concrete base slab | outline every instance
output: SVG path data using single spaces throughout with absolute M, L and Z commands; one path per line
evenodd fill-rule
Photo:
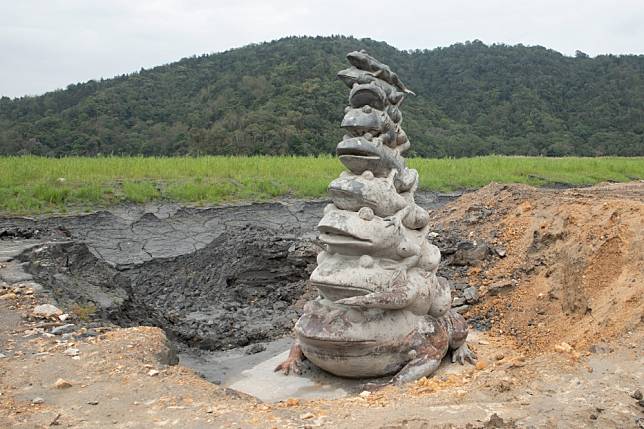
M 334 399 L 346 396 L 351 393 L 358 391 L 365 380 L 344 379 L 336 377 L 310 365 L 306 365 L 302 375 L 286 375 L 274 372 L 275 367 L 287 358 L 289 352 L 285 351 L 276 356 L 262 362 L 252 368 L 242 372 L 239 379 L 231 383 L 227 387 L 252 395 L 265 402 L 278 402 L 289 398 L 312 399 Z
M 324 371 L 305 361 L 301 375 L 286 375 L 274 372 L 274 368 L 286 359 L 293 340 L 288 336 L 262 345 L 264 350 L 249 354 L 246 347 L 224 351 L 209 352 L 193 350 L 180 353 L 180 363 L 196 371 L 209 381 L 256 397 L 265 402 L 279 402 L 290 398 L 307 399 L 332 399 L 359 394 L 363 389 L 364 384 L 371 382 L 387 382 L 389 378 L 362 380 L 337 377 Z M 432 377 L 438 377 L 464 373 L 470 366 L 450 363 L 451 354 L 449 353 Z M 476 330 L 470 330 L 467 343 L 476 344 L 480 335 Z

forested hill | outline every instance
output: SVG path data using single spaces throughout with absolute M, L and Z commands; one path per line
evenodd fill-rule
M 174 155 L 193 154 L 305 154 L 332 153 L 343 132 L 338 128 L 349 91 L 335 76 L 337 71 L 347 67 L 346 52 L 363 48 L 392 67 L 418 96 L 408 97 L 403 107 L 403 123 L 412 143 L 411 155 L 430 157 L 469 156 L 486 154 L 565 155 L 644 155 L 644 56 L 599 56 L 592 59 L 580 52 L 573 58 L 542 47 L 487 45 L 477 41 L 429 50 L 403 52 L 381 42 L 343 37 L 293 37 L 218 53 L 200 56 L 110 79 L 77 84 L 38 97 L 0 98 L 0 154 L 81 155 L 114 154 Z

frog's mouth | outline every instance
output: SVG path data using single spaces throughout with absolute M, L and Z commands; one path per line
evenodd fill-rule
M 364 288 L 352 286 L 335 284 L 320 282 L 315 282 L 311 281 L 310 284 L 318 289 L 324 297 L 334 302 L 341 299 L 370 294 L 372 291 Z
M 373 244 L 372 239 L 363 238 L 359 237 L 344 230 L 330 225 L 319 225 L 318 229 L 320 233 L 320 240 L 325 243 L 335 245 L 348 245 L 352 244 L 369 245 Z
M 329 192 L 333 195 L 340 197 L 351 198 L 355 199 L 359 197 L 361 204 L 370 207 L 377 207 L 378 203 L 377 201 L 366 198 L 360 191 L 355 191 L 341 188 L 337 187 L 329 187 Z
M 336 150 L 336 153 L 340 160 L 347 159 L 360 159 L 374 161 L 378 161 L 382 158 L 375 152 L 375 148 L 369 143 L 365 144 L 360 144 L 360 142 L 357 144 L 339 144 Z

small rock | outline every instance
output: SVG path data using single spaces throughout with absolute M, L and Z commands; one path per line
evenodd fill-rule
M 495 356 L 495 359 L 501 361 L 499 360 L 503 360 L 505 356 L 503 355 L 505 354 L 499 353 Z
M 70 316 L 69 314 L 65 313 L 58 316 L 58 317 L 60 321 L 64 321 L 68 319 Z
M 572 352 L 573 348 L 568 343 L 564 342 L 560 343 L 562 344 L 555 345 L 554 350 L 560 353 L 568 353 Z
M 487 367 L 487 363 L 484 360 L 480 359 L 480 361 L 479 359 L 475 365 L 475 368 L 478 370 L 482 370 L 486 368 Z
M 288 398 L 286 402 L 286 406 L 290 407 L 299 405 L 300 403 L 301 402 L 297 399 L 295 398 Z
M 58 388 L 59 389 L 64 389 L 72 387 L 72 384 L 68 381 L 61 378 L 60 378 L 54 383 L 54 387 Z
M 371 392 L 364 390 L 366 391 L 362 391 L 359 395 L 360 397 L 365 398 L 369 397 L 371 394 Z
M 148 371 L 147 375 L 150 376 L 157 376 L 159 373 L 159 371 L 154 369 L 152 369 Z
M 78 356 L 79 354 L 79 349 L 75 348 L 68 348 L 62 353 L 68 356 Z
M 2 353 L 0 353 L 0 359 L 6 358 L 6 355 Z
M 461 297 L 456 297 L 453 299 L 452 306 L 452 307 L 456 307 L 464 305 L 466 301 L 465 302 L 465 298 Z
M 494 250 L 497 255 L 502 258 L 503 258 L 507 255 L 506 250 L 502 247 L 495 247 Z
M 43 398 L 39 397 L 36 397 L 31 400 L 32 404 L 41 404 L 45 402 Z
M 644 407 L 644 399 L 642 399 L 638 401 L 638 403 L 640 407 Z
M 498 282 L 493 284 L 489 286 L 488 291 L 489 294 L 493 296 L 508 291 L 513 287 L 516 285 L 511 281 L 501 281 L 503 282 Z
M 14 293 L 10 292 L 11 293 L 5 293 L 7 294 L 0 295 L 0 300 L 7 300 L 16 299 L 17 297 L 18 296 Z
M 245 349 L 245 354 L 249 355 L 258 353 L 263 351 L 266 350 L 266 346 L 262 344 L 258 343 L 257 343 L 250 346 Z
M 314 413 L 308 412 L 307 413 L 300 415 L 300 419 L 305 420 L 311 419 L 315 417 Z
M 87 404 L 92 405 L 98 405 L 99 403 L 99 402 L 95 400 L 91 400 L 87 402 Z
M 499 416 L 495 413 L 490 416 L 489 420 L 485 423 L 485 427 L 492 428 L 501 428 L 506 426 L 504 419 Z
M 483 345 L 489 345 L 490 343 L 488 341 L 484 340 L 480 340 L 479 339 L 478 344 Z
M 454 310 L 460 314 L 461 314 L 469 309 L 471 307 L 468 305 L 461 305 L 463 306 L 455 307 Z
M 51 333 L 55 335 L 60 335 L 73 332 L 75 330 L 76 326 L 75 324 L 66 324 L 64 325 L 52 328 Z
M 641 391 L 638 389 L 631 394 L 631 397 L 637 400 L 641 400 L 643 399 L 643 395 Z
M 593 420 L 597 420 L 597 418 L 598 418 L 596 414 L 590 414 L 590 419 Z
M 463 290 L 463 296 L 467 303 L 470 304 L 474 304 L 478 302 L 479 300 L 479 295 L 478 290 L 474 287 L 470 286 Z
M 34 307 L 33 314 L 38 317 L 45 317 L 45 318 L 53 316 L 58 316 L 63 314 L 62 310 L 55 306 L 50 304 L 44 304 Z
M 479 264 L 489 254 L 489 246 L 483 241 L 462 241 L 457 244 L 457 250 L 455 253 L 452 261 L 452 265 L 458 266 L 475 265 Z

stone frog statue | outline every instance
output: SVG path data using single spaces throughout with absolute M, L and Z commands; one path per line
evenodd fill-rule
M 353 51 L 346 56 L 353 67 L 339 72 L 338 77 L 352 89 L 341 125 L 346 134 L 336 148 L 337 155 L 347 169 L 328 188 L 331 201 L 318 225 L 319 239 L 324 249 L 318 256 L 318 265 L 311 275 L 309 282 L 319 290 L 319 296 L 304 306 L 302 315 L 294 327 L 295 339 L 287 359 L 275 369 L 286 374 L 300 372 L 302 362 L 307 359 L 316 366 L 338 376 L 356 378 L 377 378 L 391 376 L 391 382 L 399 384 L 432 374 L 451 350 L 452 361 L 473 363 L 476 357 L 466 344 L 468 328 L 464 318 L 451 309 L 451 290 L 447 281 L 441 281 L 436 275 L 440 260 L 440 250 L 428 241 L 429 213 L 415 203 L 414 194 L 418 186 L 418 171 L 406 167 L 402 154 L 410 147 L 409 139 L 401 126 L 402 116 L 399 109 L 406 94 L 413 94 L 389 67 L 362 51 Z

